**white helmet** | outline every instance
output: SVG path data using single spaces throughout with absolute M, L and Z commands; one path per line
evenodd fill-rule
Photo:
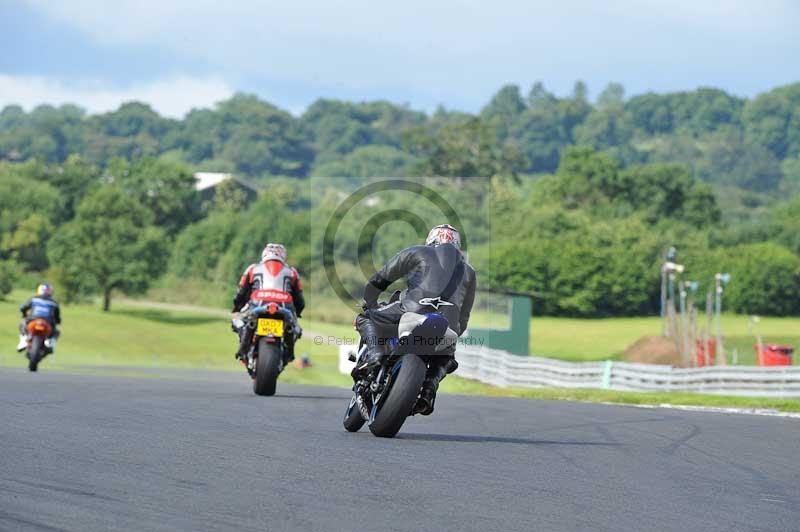
M 461 240 L 459 232 L 452 226 L 448 224 L 442 224 L 431 229 L 426 239 L 425 244 L 431 246 L 435 246 L 447 243 L 453 244 L 456 248 L 461 249 Z
M 265 247 L 262 252 L 261 258 L 261 262 L 265 262 L 271 260 L 277 260 L 285 264 L 287 259 L 287 254 L 285 246 L 281 244 L 272 243 L 268 243 Z
M 41 283 L 43 284 L 38 285 L 36 291 L 36 295 L 40 297 L 51 297 L 53 293 L 53 290 L 50 284 L 46 283 Z

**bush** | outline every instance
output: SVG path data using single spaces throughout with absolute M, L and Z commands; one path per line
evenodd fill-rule
M 730 284 L 725 287 L 723 298 L 723 310 L 740 313 L 782 316 L 800 314 L 800 258 L 785 247 L 774 243 L 744 244 L 728 249 L 721 248 L 697 258 L 698 267 L 691 269 L 703 283 L 703 291 L 713 289 L 714 275 L 718 272 L 726 272 L 731 274 Z
M 537 306 L 543 314 L 583 317 L 638 315 L 654 312 L 657 308 L 659 284 L 658 258 L 662 245 L 657 235 L 635 219 L 613 222 L 598 222 L 563 233 L 556 238 L 547 235 L 528 238 L 522 242 L 510 241 L 490 247 L 489 272 L 479 272 L 479 280 L 487 280 L 484 285 L 542 293 L 543 299 Z M 475 257 L 486 263 L 484 250 Z
M 4 299 L 12 290 L 20 275 L 20 269 L 16 262 L 9 260 L 0 261 L 0 299 Z

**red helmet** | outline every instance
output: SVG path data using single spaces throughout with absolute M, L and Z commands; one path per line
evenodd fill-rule
M 452 244 L 459 249 L 461 248 L 461 240 L 459 232 L 452 226 L 448 224 L 442 224 L 431 229 L 426 239 L 425 244 L 431 246 L 435 246 L 447 243 Z

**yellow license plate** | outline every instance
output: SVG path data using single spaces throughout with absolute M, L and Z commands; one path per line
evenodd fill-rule
M 266 336 L 271 335 L 277 337 L 282 337 L 284 330 L 284 321 L 276 319 L 258 318 L 256 333 L 259 336 Z

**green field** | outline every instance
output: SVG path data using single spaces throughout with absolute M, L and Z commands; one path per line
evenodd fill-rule
M 530 333 L 530 352 L 535 355 L 572 361 L 621 360 L 624 350 L 643 336 L 661 334 L 661 320 L 657 317 L 614 318 L 604 319 L 583 319 L 540 317 L 531 318 Z M 735 351 L 738 364 L 755 364 L 754 345 L 756 341 L 748 326 L 751 317 L 739 315 L 722 315 L 722 328 L 730 363 Z M 761 317 L 755 331 L 762 335 L 764 343 L 776 343 L 792 346 L 800 352 L 800 318 L 795 317 L 789 318 Z M 474 312 L 470 321 L 473 326 L 493 328 L 507 328 L 508 317 L 499 313 L 479 310 Z M 347 323 L 352 316 L 342 316 L 336 311 L 329 310 L 342 308 L 338 301 L 326 301 L 323 307 L 329 311 L 325 312 L 306 312 L 327 322 Z M 343 330 L 352 330 L 345 326 Z
M 247 378 L 239 363 L 234 360 L 236 338 L 223 311 L 177 310 L 154 308 L 135 302 L 117 302 L 111 312 L 104 313 L 94 304 L 69 305 L 63 308 L 64 323 L 56 354 L 43 361 L 42 370 L 93 372 L 113 371 L 146 376 L 158 375 L 151 372 L 137 372 L 137 368 L 198 368 L 241 372 L 243 381 Z M 576 320 L 541 318 L 532 321 L 536 344 L 550 346 L 549 354 L 570 359 L 598 359 L 617 354 L 631 340 L 657 331 L 658 321 L 654 319 Z M 740 398 L 689 394 L 646 394 L 596 390 L 502 389 L 451 376 L 443 382 L 444 392 L 553 399 L 618 402 L 636 404 L 656 404 L 665 403 L 697 405 L 772 408 L 800 412 L 800 401 Z M 314 321 L 302 320 L 306 335 L 298 342 L 297 353 L 310 355 L 314 367 L 305 369 L 289 367 L 281 377 L 281 382 L 349 387 L 350 378 L 337 372 L 337 347 L 331 338 L 356 337 L 351 327 Z M 16 291 L 5 301 L 0 301 L 0 367 L 25 367 L 24 356 L 13 351 L 17 341 L 18 303 L 26 297 L 26 292 Z M 763 320 L 761 326 L 764 331 L 783 331 L 782 327 L 796 327 L 798 320 Z M 746 326 L 746 318 L 726 316 L 726 326 Z M 317 333 L 323 340 L 314 341 Z M 546 353 L 543 346 L 537 353 Z
M 624 350 L 642 336 L 661 334 L 661 322 L 658 317 L 598 319 L 594 320 L 543 317 L 531 319 L 531 352 L 538 355 L 569 360 L 593 360 L 620 359 Z M 753 346 L 756 342 L 755 338 L 748 330 L 749 317 L 736 315 L 722 315 L 722 328 L 729 360 L 736 349 L 739 364 L 755 364 L 755 354 Z M 756 331 L 762 335 L 764 343 L 778 343 L 800 348 L 800 318 L 782 318 L 764 317 L 756 326 Z
M 138 305 L 117 303 L 109 313 L 100 312 L 98 305 L 69 305 L 62 308 L 63 321 L 62 334 L 54 356 L 46 358 L 41 369 L 63 369 L 79 367 L 144 367 L 167 368 L 202 368 L 231 371 L 244 371 L 233 355 L 236 349 L 236 335 L 230 331 L 229 321 L 222 312 L 218 314 L 145 308 Z M 336 348 L 315 345 L 312 338 L 302 338 L 297 346 L 297 353 L 309 353 L 315 366 L 309 369 L 289 368 L 282 378 L 289 382 L 346 385 L 349 380 L 336 371 Z M 17 341 L 18 303 L 26 297 L 26 293 L 16 291 L 4 301 L 0 301 L 0 366 L 24 366 L 24 356 L 13 351 Z M 303 323 L 306 328 L 333 335 L 340 334 L 344 328 L 325 324 Z

